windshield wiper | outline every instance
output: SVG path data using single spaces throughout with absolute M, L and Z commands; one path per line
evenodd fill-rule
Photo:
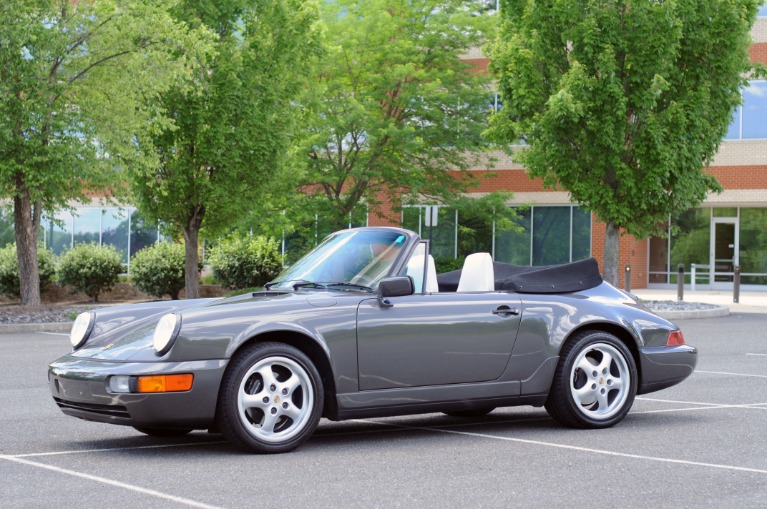
M 293 289 L 306 285 L 312 285 L 317 284 L 306 280 L 300 279 L 296 279 L 292 280 L 287 280 L 275 281 L 269 282 L 264 285 L 264 288 L 268 290 L 272 288 L 273 286 L 277 285 L 281 285 L 289 283 L 293 283 Z
M 331 287 L 342 287 L 360 289 L 369 292 L 374 291 L 371 287 L 359 284 L 344 282 L 330 282 L 324 283 L 316 282 L 300 279 L 288 280 L 268 282 L 263 286 L 268 290 L 277 285 L 283 285 L 290 284 L 294 290 L 301 288 L 312 288 L 327 289 Z
M 328 287 L 338 286 L 352 288 L 362 289 L 371 293 L 373 290 L 371 287 L 364 285 L 346 282 L 331 282 L 329 283 L 325 283 L 325 286 Z
M 294 290 L 305 287 L 311 287 L 325 289 L 328 287 L 325 284 L 303 280 L 297 280 L 292 286 Z

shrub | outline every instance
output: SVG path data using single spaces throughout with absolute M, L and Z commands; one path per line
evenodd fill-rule
M 0 293 L 12 298 L 20 298 L 20 281 L 18 260 L 16 248 L 16 243 L 8 245 L 0 250 Z M 38 246 L 38 267 L 40 283 L 40 289 L 42 290 L 46 284 L 52 280 L 56 271 L 56 258 L 54 253 L 43 246 Z
M 222 240 L 219 245 L 213 248 L 208 259 L 213 270 L 214 276 L 223 287 L 231 289 L 239 289 L 253 287 L 260 287 L 275 277 L 282 270 L 282 261 L 278 244 L 275 240 L 260 236 L 254 237 L 232 237 Z
M 59 260 L 58 277 L 59 284 L 72 286 L 75 290 L 84 293 L 97 302 L 100 293 L 111 290 L 118 281 L 118 276 L 123 270 L 121 254 L 114 248 L 110 246 L 99 246 L 94 243 L 81 243 L 61 255 Z
M 185 286 L 185 276 L 184 272 L 185 256 L 184 246 L 180 244 L 160 242 L 139 251 L 131 259 L 130 271 L 132 283 L 142 291 L 157 298 L 161 298 L 167 294 L 174 300 L 179 299 L 179 293 Z

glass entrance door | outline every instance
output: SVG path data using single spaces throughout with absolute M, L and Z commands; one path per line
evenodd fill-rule
M 710 250 L 711 262 L 711 284 L 720 283 L 732 283 L 734 278 L 734 267 L 739 264 L 738 257 L 739 250 L 738 247 L 739 240 L 737 219 L 723 218 L 713 218 L 711 228 L 711 246 Z

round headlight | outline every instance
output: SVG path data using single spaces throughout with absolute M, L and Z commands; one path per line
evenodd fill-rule
M 153 339 L 153 344 L 157 355 L 164 355 L 170 348 L 179 331 L 181 323 L 181 317 L 178 315 L 170 313 L 163 316 L 158 323 L 155 329 Z
M 77 349 L 84 345 L 92 331 L 95 323 L 95 313 L 91 312 L 83 312 L 77 316 L 70 332 L 70 341 L 74 349 Z

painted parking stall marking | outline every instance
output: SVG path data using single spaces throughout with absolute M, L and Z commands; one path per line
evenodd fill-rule
M 420 430 L 479 438 L 541 446 L 609 456 L 642 460 L 702 467 L 733 471 L 762 474 L 767 475 L 767 470 L 753 468 L 676 459 L 625 453 L 563 444 L 495 435 L 489 434 L 454 430 L 436 427 L 426 427 L 408 426 L 364 419 L 357 419 L 354 421 L 370 424 L 375 424 L 415 430 Z

